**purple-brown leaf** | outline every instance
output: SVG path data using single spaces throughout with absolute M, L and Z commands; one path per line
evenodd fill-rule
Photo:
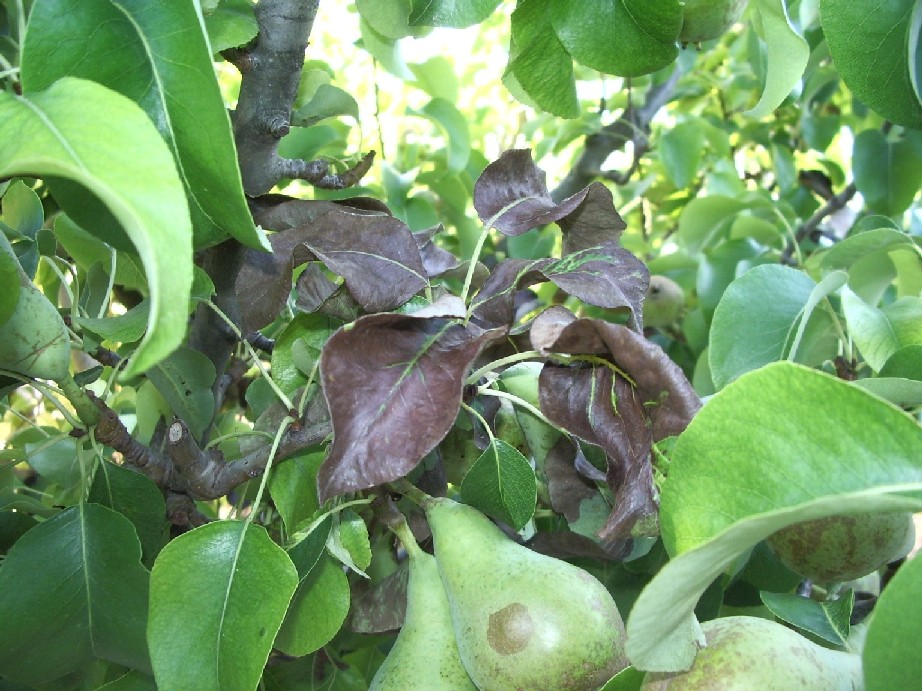
M 359 318 L 350 329 L 338 330 L 328 341 L 321 356 L 321 377 L 334 429 L 334 439 L 327 457 L 318 473 L 318 488 L 321 501 L 333 496 L 372 487 L 404 477 L 447 434 L 457 415 L 468 370 L 483 346 L 494 334 L 446 319 L 424 318 L 395 314 L 378 314 Z
M 383 213 L 347 210 L 341 205 L 294 207 L 294 201 L 273 208 L 264 214 L 279 227 L 311 215 L 320 208 L 326 209 L 302 225 L 291 226 L 269 237 L 274 253 L 268 256 L 258 252 L 248 252 L 237 280 L 236 289 L 246 330 L 255 330 L 272 322 L 284 306 L 290 292 L 293 269 L 307 261 L 318 259 L 330 270 L 343 277 L 346 287 L 364 311 L 373 313 L 395 309 L 429 285 L 415 238 L 404 223 Z

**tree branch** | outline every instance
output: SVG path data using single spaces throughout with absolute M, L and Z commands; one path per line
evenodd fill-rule
M 630 105 L 618 119 L 602 128 L 599 132 L 587 136 L 584 150 L 579 159 L 562 182 L 550 195 L 558 202 L 574 194 L 601 176 L 618 184 L 624 184 L 635 171 L 640 158 L 647 150 L 650 124 L 656 113 L 668 103 L 682 74 L 677 66 L 666 81 L 649 89 L 643 106 L 637 107 Z M 634 143 L 634 160 L 630 169 L 624 172 L 604 171 L 602 166 L 611 153 L 623 149 L 630 142 Z
M 804 223 L 796 232 L 794 241 L 788 243 L 780 258 L 780 263 L 789 265 L 793 263 L 793 256 L 796 246 L 816 231 L 824 219 L 845 207 L 855 195 L 857 191 L 855 183 L 851 182 L 838 194 L 833 196 Z

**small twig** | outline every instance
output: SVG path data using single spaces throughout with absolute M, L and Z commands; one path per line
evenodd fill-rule
M 842 192 L 833 196 L 802 225 L 796 231 L 793 242 L 789 242 L 782 254 L 780 260 L 781 264 L 790 264 L 797 247 L 803 240 L 813 234 L 827 217 L 846 207 L 857 192 L 856 184 L 852 181 Z
M 370 150 L 355 166 L 340 174 L 330 173 L 328 161 L 321 159 L 310 161 L 293 159 L 277 158 L 277 165 L 280 178 L 288 178 L 304 180 L 321 189 L 339 190 L 353 186 L 358 183 L 371 167 L 376 153 Z

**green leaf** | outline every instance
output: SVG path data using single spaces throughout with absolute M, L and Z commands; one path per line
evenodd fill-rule
M 367 22 L 377 33 L 391 40 L 395 40 L 418 33 L 419 29 L 409 24 L 409 16 L 412 9 L 412 0 L 356 0 L 355 5 L 363 20 Z
M 350 94 L 340 88 L 327 84 L 321 84 L 317 88 L 312 98 L 304 105 L 300 107 L 292 113 L 291 124 L 302 127 L 309 127 L 325 119 L 340 116 L 349 116 L 358 122 L 359 118 L 358 104 Z
M 79 317 L 73 318 L 76 324 L 105 340 L 112 342 L 126 344 L 134 343 L 143 336 L 150 312 L 150 300 L 143 300 L 139 304 L 122 314 L 116 316 L 100 318 Z
M 21 291 L 20 274 L 20 266 L 14 255 L 5 251 L 0 251 L 0 327 L 4 324 L 14 315 Z
M 888 252 L 891 250 L 913 246 L 913 240 L 908 234 L 891 228 L 881 227 L 849 236 L 832 247 L 822 258 L 822 266 L 824 270 L 847 269 L 870 254 L 880 251 Z
M 440 127 L 444 132 L 448 157 L 448 172 L 453 173 L 459 173 L 466 168 L 469 160 L 471 147 L 471 139 L 467 119 L 453 104 L 442 99 L 434 98 L 420 110 L 409 110 L 408 113 L 425 117 Z
M 528 461 L 519 451 L 504 441 L 498 439 L 493 441 L 465 475 L 460 490 L 462 500 L 483 512 L 507 524 L 515 530 L 521 530 L 534 513 L 537 493 L 535 473 Z
M 501 0 L 412 0 L 412 10 L 409 17 L 410 24 L 414 26 L 440 26 L 458 28 L 463 28 L 483 22 L 496 8 Z
M 544 8 L 552 15 L 554 31 L 564 48 L 577 62 L 604 73 L 627 77 L 649 74 L 672 63 L 678 54 L 676 41 L 682 24 L 682 7 L 678 0 L 661 0 L 655 3 L 644 0 L 557 0 Z
M 689 186 L 697 174 L 705 139 L 700 120 L 696 120 L 680 123 L 664 133 L 657 148 L 658 154 L 667 174 L 674 186 L 681 189 Z
M 318 451 L 288 458 L 274 469 L 269 485 L 269 492 L 287 530 L 292 533 L 301 522 L 310 517 L 319 509 L 319 503 L 317 499 L 316 480 L 317 471 L 325 456 L 325 451 Z
M 368 577 L 364 572 L 371 563 L 372 554 L 367 527 L 359 515 L 351 509 L 347 509 L 335 515 L 332 531 L 327 542 L 327 547 L 333 556 L 337 557 L 346 566 L 362 575 Z
M 797 522 L 830 515 L 871 511 L 918 511 L 922 506 L 922 427 L 901 410 L 834 377 L 790 363 L 775 363 L 743 376 L 707 402 L 676 443 L 661 496 L 660 516 L 664 543 L 674 557 L 642 592 L 629 617 L 627 652 L 633 664 L 646 670 L 671 671 L 687 668 L 695 655 L 698 626 L 692 614 L 699 598 L 711 582 L 759 542 L 781 528 Z
M 505 82 L 512 79 L 519 88 L 542 109 L 558 117 L 573 118 L 579 114 L 572 60 L 554 31 L 550 18 L 541 3 L 519 3 L 511 18 L 511 28 L 512 38 L 509 55 L 509 61 L 504 78 Z
M 757 34 L 764 44 L 767 54 L 766 76 L 764 88 L 758 104 L 745 114 L 753 118 L 760 118 L 768 115 L 776 109 L 799 83 L 806 67 L 810 56 L 810 48 L 804 38 L 797 33 L 790 21 L 784 0 L 756 0 L 750 11 L 753 23 Z
M 319 358 L 323 346 L 335 330 L 342 325 L 340 321 L 318 313 L 300 313 L 290 322 L 276 339 L 271 358 L 273 380 L 285 394 L 291 394 L 307 383 L 307 378 Z
M 38 231 L 44 223 L 44 212 L 41 201 L 33 190 L 25 185 L 20 179 L 12 183 L 2 198 L 2 222 L 25 238 L 34 239 Z
M 846 3 L 839 0 L 820 0 L 821 22 L 829 51 L 844 82 L 857 98 L 883 117 L 897 124 L 922 129 L 922 101 L 916 91 L 911 73 L 914 69 L 918 81 L 918 0 L 891 0 L 883 4 L 877 0 L 852 0 Z M 909 52 L 913 46 L 916 54 Z M 915 46 L 911 44 L 915 36 Z
M 715 311 L 711 329 L 709 363 L 715 385 L 719 390 L 744 373 L 785 357 L 795 333 L 795 329 L 816 287 L 816 283 L 805 273 L 788 267 L 770 264 L 755 267 L 738 278 L 728 287 Z
M 849 591 L 837 599 L 823 602 L 816 601 L 802 596 L 785 593 L 760 592 L 760 599 L 776 617 L 813 634 L 836 646 L 845 646 L 850 630 L 850 617 L 854 602 L 854 591 Z
M 677 238 L 683 247 L 692 255 L 699 253 L 705 247 L 711 244 L 716 237 L 734 220 L 739 213 L 748 207 L 745 203 L 732 198 L 713 195 L 694 199 L 687 204 L 683 210 L 679 219 Z
M 140 563 L 140 546 L 131 523 L 120 514 L 95 504 L 81 504 L 58 514 L 28 531 L 12 548 L 0 567 L 0 619 L 5 623 L 0 629 L 0 674 L 9 680 L 32 686 L 45 684 L 97 658 L 148 671 L 149 665 L 144 635 L 147 612 L 149 574 Z
M 850 334 L 863 357 L 875 371 L 880 371 L 890 357 L 903 347 L 914 345 L 922 345 L 922 299 L 910 297 L 903 298 L 880 309 L 869 305 L 847 288 L 843 290 L 842 301 L 843 310 Z
M 856 187 L 863 196 L 867 205 L 876 212 L 890 216 L 896 216 L 908 208 L 922 184 L 922 159 L 909 139 L 891 140 L 878 130 L 865 130 L 855 137 L 853 152 L 853 167 Z
M 224 50 L 245 45 L 258 34 L 258 24 L 255 18 L 252 3 L 248 0 L 222 0 L 213 12 L 205 14 L 204 20 L 208 35 L 212 52 L 216 54 Z
M 269 249 L 266 238 L 254 225 L 244 197 L 229 117 L 217 81 L 203 27 L 193 2 L 177 2 L 161 7 L 141 0 L 40 0 L 33 5 L 22 57 L 22 84 L 27 95 L 47 88 L 63 76 L 78 77 L 95 81 L 137 102 L 146 112 L 170 148 L 186 192 L 193 228 L 196 249 L 222 242 L 229 234 L 247 246 Z M 111 115 L 100 122 L 111 122 Z
M 116 251 L 104 242 L 78 226 L 67 214 L 61 213 L 54 218 L 54 234 L 60 244 L 78 267 L 87 269 L 98 262 L 108 274 L 111 263 L 111 254 L 115 251 L 116 260 L 115 283 L 145 293 L 147 292 L 147 284 L 142 266 L 137 256 L 130 252 Z
M 349 611 L 350 595 L 348 580 L 338 561 L 326 555 L 317 564 L 299 586 L 292 600 L 288 613 L 275 641 L 275 647 L 289 655 L 300 656 L 314 652 L 331 640 L 341 627 Z
M 214 397 L 211 390 L 216 376 L 214 365 L 203 353 L 184 346 L 174 351 L 171 355 L 145 373 L 170 405 L 174 413 L 184 421 L 195 438 L 200 438 L 206 428 L 210 423 L 214 414 Z
M 416 78 L 416 86 L 424 91 L 434 99 L 439 98 L 455 104 L 458 100 L 459 86 L 453 65 L 445 56 L 436 56 L 423 63 L 409 65 Z
M 171 154 L 145 114 L 131 101 L 93 82 L 65 77 L 43 92 L 31 94 L 29 98 L 17 97 L 7 92 L 0 93 L 0 120 L 4 132 L 17 132 L 16 136 L 0 136 L 0 177 L 22 173 L 63 177 L 86 186 L 110 208 L 136 246 L 146 272 L 152 305 L 145 337 L 123 373 L 126 378 L 143 372 L 176 348 L 185 336 L 189 293 L 192 277 L 191 229 L 186 202 Z
M 8 290 L 15 300 L 12 311 L 0 324 L 0 368 L 10 370 L 27 376 L 59 380 L 68 374 L 70 362 L 70 339 L 68 331 L 58 311 L 32 282 L 23 270 L 16 258 L 15 253 L 4 233 L 0 230 L 0 254 L 5 257 L 7 280 L 15 285 Z M 0 139 L 0 159 L 3 154 L 3 143 Z M 2 100 L 0 100 L 0 113 L 2 113 Z M 8 305 L 4 311 L 10 312 Z
M 218 521 L 184 534 L 169 543 L 158 556 L 151 575 L 150 607 L 147 637 L 158 688 L 206 691 L 253 691 L 256 687 L 291 598 L 297 586 L 297 572 L 285 552 L 272 541 L 263 527 L 239 521 Z
M 888 691 L 892 689 L 912 688 L 922 676 L 922 657 L 918 653 L 918 643 L 922 630 L 922 559 L 915 558 L 902 565 L 887 585 L 876 604 L 870 620 L 862 657 L 865 683 L 867 691 Z
M 96 470 L 87 500 L 107 507 L 125 516 L 133 525 L 141 543 L 144 565 L 152 565 L 157 554 L 165 543 L 168 536 L 168 524 L 166 518 L 166 506 L 162 492 L 152 480 L 137 472 L 109 462 L 101 462 Z

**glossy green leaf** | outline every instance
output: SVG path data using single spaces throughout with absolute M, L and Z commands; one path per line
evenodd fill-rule
M 815 635 L 836 646 L 845 646 L 850 630 L 850 617 L 854 602 L 854 591 L 850 590 L 836 599 L 822 602 L 801 596 L 787 593 L 761 592 L 760 599 L 777 618 Z
M 169 146 L 186 192 L 197 249 L 222 241 L 229 234 L 247 246 L 269 248 L 264 234 L 254 226 L 243 192 L 229 117 L 218 85 L 202 25 L 193 3 L 183 1 L 160 6 L 139 0 L 37 0 L 32 9 L 22 60 L 22 83 L 27 94 L 47 88 L 64 75 L 93 80 L 139 103 Z M 57 48 L 67 44 L 67 51 Z
M 75 317 L 74 322 L 79 326 L 105 340 L 116 343 L 129 344 L 136 342 L 143 336 L 149 318 L 150 308 L 150 300 L 141 300 L 143 301 L 123 314 L 103 318 Z
M 761 118 L 774 111 L 800 82 L 806 68 L 810 54 L 810 48 L 805 39 L 797 33 L 790 21 L 784 0 L 755 0 L 750 11 L 754 28 L 766 48 L 767 57 L 765 84 L 759 101 L 756 106 L 746 113 L 752 118 Z
M 875 371 L 880 371 L 890 357 L 903 347 L 914 345 L 922 345 L 922 301 L 918 298 L 906 297 L 882 308 L 877 308 L 868 304 L 850 290 L 844 289 L 842 299 L 843 309 L 850 333 L 862 356 Z
M 912 15 L 919 0 L 890 0 L 884 4 L 876 0 L 852 0 L 846 3 L 839 0 L 820 0 L 821 21 L 827 44 L 838 71 L 847 86 L 858 98 L 883 117 L 901 125 L 922 129 L 922 102 L 913 85 L 911 69 L 918 75 L 918 54 L 910 54 L 911 37 L 916 36 L 916 51 L 918 51 L 918 9 Z
M 744 373 L 776 360 L 786 357 L 799 322 L 817 284 L 803 272 L 777 265 L 762 265 L 754 268 L 742 275 L 728 287 L 714 313 L 709 352 L 709 363 L 714 383 L 719 390 Z
M 141 549 L 131 523 L 120 514 L 95 504 L 81 504 L 58 514 L 33 528 L 18 541 L 0 565 L 0 619 L 5 623 L 0 629 L 0 674 L 9 680 L 32 686 L 45 684 L 98 658 L 141 670 L 150 669 L 144 635 L 147 612 L 149 573 L 140 563 Z
M 0 92 L 0 120 L 5 131 L 16 131 L 18 136 L 0 136 L 0 176 L 23 172 L 67 178 L 86 186 L 110 208 L 134 243 L 146 271 L 152 305 L 148 321 L 148 331 L 123 374 L 133 376 L 152 366 L 178 346 L 186 332 L 188 296 L 192 277 L 192 255 L 190 222 L 182 185 L 167 147 L 145 114 L 131 101 L 97 84 L 79 79 L 64 77 L 46 91 L 23 98 Z
M 440 26 L 462 28 L 483 22 L 496 8 L 501 0 L 412 0 L 412 10 L 409 17 L 410 24 L 416 26 Z
M 408 20 L 413 7 L 413 0 L 356 0 L 355 5 L 362 18 L 379 34 L 389 39 L 394 40 L 420 33 L 420 29 L 411 25 Z
M 853 152 L 853 166 L 856 186 L 863 196 L 867 205 L 876 212 L 890 216 L 894 216 L 906 210 L 922 185 L 922 157 L 909 139 L 891 140 L 878 130 L 865 130 L 855 138 Z
M 125 516 L 133 525 L 140 541 L 143 554 L 143 563 L 147 566 L 152 566 L 155 557 L 165 543 L 168 536 L 168 524 L 166 518 L 166 506 L 162 492 L 153 481 L 140 473 L 110 462 L 102 462 L 96 469 L 87 499 L 91 502 L 103 505 Z
M 28 376 L 58 380 L 68 374 L 70 362 L 70 337 L 62 318 L 55 307 L 31 281 L 21 267 L 11 246 L 4 233 L 0 230 L 0 254 L 5 257 L 7 281 L 14 282 L 8 293 L 16 299 L 11 311 L 8 305 L 3 310 L 9 314 L 0 324 L 0 369 L 6 369 Z M 0 158 L 3 153 L 3 143 L 0 139 Z M 0 113 L 2 113 L 2 100 L 0 100 Z
M 329 642 L 341 627 L 349 611 L 350 595 L 348 580 L 338 561 L 327 555 L 322 558 L 301 583 L 293 597 L 289 611 L 275 641 L 275 647 L 289 655 L 300 656 L 313 652 Z
M 552 14 L 554 31 L 564 48 L 577 62 L 605 73 L 628 77 L 651 73 L 672 63 L 678 54 L 676 41 L 682 24 L 682 7 L 678 0 L 663 0 L 656 2 L 641 0 L 558 0 L 545 7 Z
M 856 380 L 853 384 L 895 405 L 914 407 L 922 406 L 922 382 L 913 379 L 889 377 L 876 377 Z
M 674 557 L 642 592 L 629 617 L 627 652 L 633 664 L 646 670 L 671 671 L 687 668 L 695 655 L 698 626 L 692 614 L 699 598 L 711 582 L 759 542 L 777 530 L 793 523 L 843 512 L 888 511 L 917 511 L 922 509 L 922 427 L 902 411 L 852 385 L 825 374 L 790 363 L 774 363 L 742 377 L 709 400 L 675 444 L 661 498 L 660 518 L 664 543 Z
M 515 530 L 520 530 L 534 514 L 537 494 L 535 474 L 527 459 L 516 449 L 505 441 L 497 439 L 492 442 L 466 474 L 460 488 L 462 500 L 483 512 L 507 524 Z
M 171 355 L 145 373 L 170 405 L 174 413 L 185 422 L 194 436 L 199 439 L 211 420 L 214 414 L 214 398 L 211 388 L 214 383 L 216 375 L 213 363 L 204 354 L 184 346 L 174 351 Z
M 902 565 L 883 591 L 872 613 L 862 656 L 865 683 L 867 691 L 884 691 L 912 688 L 922 676 L 922 657 L 918 653 L 918 643 L 922 630 L 922 559 L 915 558 Z
M 323 345 L 337 328 L 341 326 L 341 322 L 325 315 L 317 313 L 312 314 L 300 313 L 290 322 L 276 339 L 271 358 L 273 380 L 286 394 L 290 394 L 307 383 L 307 378 L 319 358 Z
M 159 688 L 207 691 L 253 691 L 256 687 L 291 598 L 297 586 L 297 573 L 286 553 L 271 540 L 263 527 L 237 521 L 218 521 L 185 533 L 168 544 L 158 556 L 151 575 L 150 608 L 147 635 L 154 672 Z

